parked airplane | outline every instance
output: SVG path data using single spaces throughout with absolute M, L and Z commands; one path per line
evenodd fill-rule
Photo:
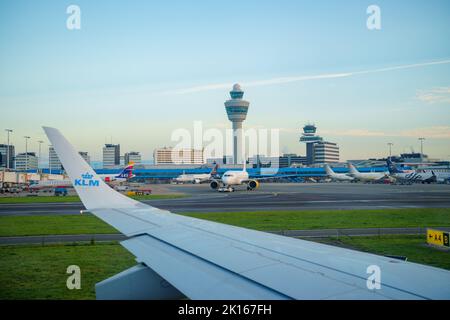
M 60 179 L 58 180 L 43 180 L 33 184 L 29 185 L 29 191 L 37 191 L 46 189 L 65 188 L 72 188 L 73 186 L 71 179 Z M 132 173 L 134 163 L 131 163 L 123 169 L 119 174 L 103 174 L 97 175 L 106 182 L 111 182 L 115 181 L 118 182 L 122 182 L 126 181 L 134 176 Z
M 374 172 L 362 173 L 357 170 L 353 164 L 349 163 L 348 164 L 349 172 L 347 175 L 354 178 L 356 180 L 366 182 L 372 182 L 379 181 L 390 176 L 388 172 Z
M 450 183 L 450 171 L 449 173 L 448 169 L 444 170 L 436 169 L 437 170 L 432 170 L 432 172 L 435 176 L 436 182 L 439 183 Z M 430 171 L 428 170 L 424 170 L 426 173 Z
M 119 174 L 102 174 L 98 175 L 100 178 L 106 182 L 124 182 L 134 177 L 133 173 L 132 172 L 134 167 L 134 163 L 130 162 Z
M 325 164 L 326 175 L 334 181 L 353 181 L 356 179 L 344 173 L 335 173 L 332 169 L 328 164 Z
M 45 180 L 39 181 L 36 183 L 30 184 L 28 188 L 30 192 L 42 190 L 46 189 L 67 188 L 72 188 L 73 186 L 72 181 L 69 179 L 64 179 L 60 180 Z
M 391 258 L 268 233 L 175 214 L 142 203 L 118 193 L 101 180 L 95 172 L 57 129 L 44 127 L 45 132 L 74 185 L 76 191 L 86 209 L 127 236 L 121 244 L 136 257 L 137 265 L 95 285 L 96 299 L 224 299 L 243 300 L 256 299 L 263 300 L 286 299 L 397 299 L 401 300 L 424 299 L 448 299 L 450 295 L 450 286 L 442 284 L 450 283 L 450 271 Z
M 436 177 L 434 172 L 426 172 L 423 170 L 403 170 L 398 168 L 395 163 L 394 163 L 389 159 L 387 159 L 387 166 L 391 177 L 392 177 L 397 181 L 401 183 L 412 183 L 416 182 L 425 183 L 430 183 L 436 181 Z
M 217 170 L 219 166 L 216 164 L 209 174 L 183 174 L 173 179 L 174 183 L 191 183 L 198 184 L 208 182 L 212 180 L 217 173 Z

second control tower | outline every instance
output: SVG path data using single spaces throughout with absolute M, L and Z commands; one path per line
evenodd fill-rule
M 233 158 L 234 164 L 242 164 L 244 160 L 242 153 L 242 123 L 246 118 L 250 102 L 243 100 L 244 93 L 239 84 L 235 84 L 231 92 L 230 93 L 231 99 L 226 101 L 225 104 L 226 111 L 229 119 L 232 123 L 233 133 Z
M 316 135 L 316 131 L 317 129 L 315 125 L 313 124 L 306 124 L 303 128 L 303 133 L 301 137 L 300 138 L 300 142 L 304 142 L 306 145 L 306 152 L 307 164 L 311 165 L 312 164 L 314 163 L 314 145 L 315 143 L 323 141 L 322 137 Z

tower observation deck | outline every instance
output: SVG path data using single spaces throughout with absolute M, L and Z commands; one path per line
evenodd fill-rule
M 242 123 L 246 118 L 248 111 L 249 106 L 250 102 L 243 100 L 244 93 L 241 88 L 239 84 L 235 84 L 232 89 L 230 93 L 231 99 L 226 101 L 224 104 L 227 112 L 228 118 L 232 123 L 233 135 L 233 162 L 236 164 L 240 164 L 244 161 L 243 157 L 242 130 Z
M 303 127 L 303 133 L 301 137 L 300 138 L 300 142 L 302 142 L 306 144 L 306 152 L 307 164 L 312 164 L 314 161 L 314 143 L 320 142 L 324 140 L 322 137 L 316 135 L 316 131 L 317 129 L 315 125 L 313 124 L 308 124 Z

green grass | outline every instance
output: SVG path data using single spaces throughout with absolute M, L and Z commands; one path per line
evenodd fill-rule
M 424 209 L 390 209 L 368 210 L 342 210 L 320 211 L 284 211 L 250 212 L 210 213 L 192 213 L 186 215 L 190 216 L 252 229 L 269 231 L 276 230 L 298 230 L 321 229 L 348 228 L 370 228 L 393 227 L 421 227 L 444 226 L 450 226 L 450 209 L 442 208 L 438 209 L 426 208 Z
M 22 246 L 6 246 L 0 247 L 0 299 L 95 299 L 95 284 L 136 264 L 133 256 L 117 243 L 102 243 L 93 245 L 86 244 L 70 245 Z M 409 261 L 430 265 L 450 270 L 450 253 L 426 246 L 424 236 L 383 236 L 377 237 L 330 238 L 321 241 L 331 244 L 344 245 L 359 250 L 385 255 L 400 255 L 407 256 Z M 81 290 L 68 290 L 66 286 L 67 277 L 66 270 L 69 265 L 78 265 L 81 269 Z
M 366 228 L 389 227 L 437 227 L 450 226 L 450 209 L 387 209 L 383 210 L 356 210 L 334 211 L 281 211 L 259 212 L 211 213 L 185 214 L 190 216 L 253 229 L 269 231 L 288 230 L 326 229 L 341 228 Z M 0 217 L 0 236 L 11 236 L 77 234 L 104 233 L 114 233 L 118 231 L 90 214 L 81 215 L 19 216 L 6 216 Z
M 158 200 L 173 199 L 184 198 L 188 196 L 189 195 L 183 194 L 150 194 L 152 195 L 133 196 L 130 197 L 132 198 L 140 201 L 145 200 Z
M 381 255 L 387 255 L 406 256 L 410 262 L 414 262 L 433 266 L 450 270 L 450 251 L 436 248 L 427 245 L 425 236 L 413 235 L 409 236 L 405 235 L 388 235 L 390 236 L 372 237 L 347 237 L 331 238 L 321 241 L 329 244 L 338 245 L 343 245 L 352 248 L 356 250 L 369 252 Z
M 35 246 L 10 246 L 0 247 L 0 299 L 95 299 L 95 294 L 94 284 L 122 271 L 136 264 L 132 255 L 117 243 L 103 243 L 94 245 L 57 245 Z M 78 265 L 81 270 L 81 290 L 69 290 L 66 286 L 66 282 L 69 275 L 66 271 L 69 265 Z
M 36 203 L 69 202 L 79 202 L 80 200 L 78 196 L 29 196 L 24 197 L 0 197 L 0 204 L 7 204 L 28 203 Z
M 30 203 L 53 203 L 76 202 L 80 202 L 79 196 L 27 196 L 25 197 L 0 197 L 0 204 L 7 204 Z M 152 195 L 134 196 L 130 197 L 139 201 L 146 200 L 152 200 L 171 199 L 182 198 L 188 196 L 184 194 L 150 194 Z
M 98 233 L 105 234 L 117 233 L 118 231 L 91 214 L 84 214 L 82 215 L 60 215 L 38 216 L 6 216 L 0 217 L 0 237 L 11 236 L 53 235 L 76 234 L 87 234 Z

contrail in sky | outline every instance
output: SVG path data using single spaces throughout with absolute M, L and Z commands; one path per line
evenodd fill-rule
M 342 78 L 366 74 L 385 72 L 405 69 L 409 69 L 444 64 L 449 64 L 450 60 L 441 60 L 439 61 L 404 65 L 374 69 L 353 72 L 325 74 L 306 76 L 301 76 L 281 77 L 240 83 L 245 87 L 254 87 L 288 83 L 312 80 Z M 230 88 L 235 83 L 219 83 L 215 84 L 210 84 L 164 92 L 166 94 L 184 94 Z

